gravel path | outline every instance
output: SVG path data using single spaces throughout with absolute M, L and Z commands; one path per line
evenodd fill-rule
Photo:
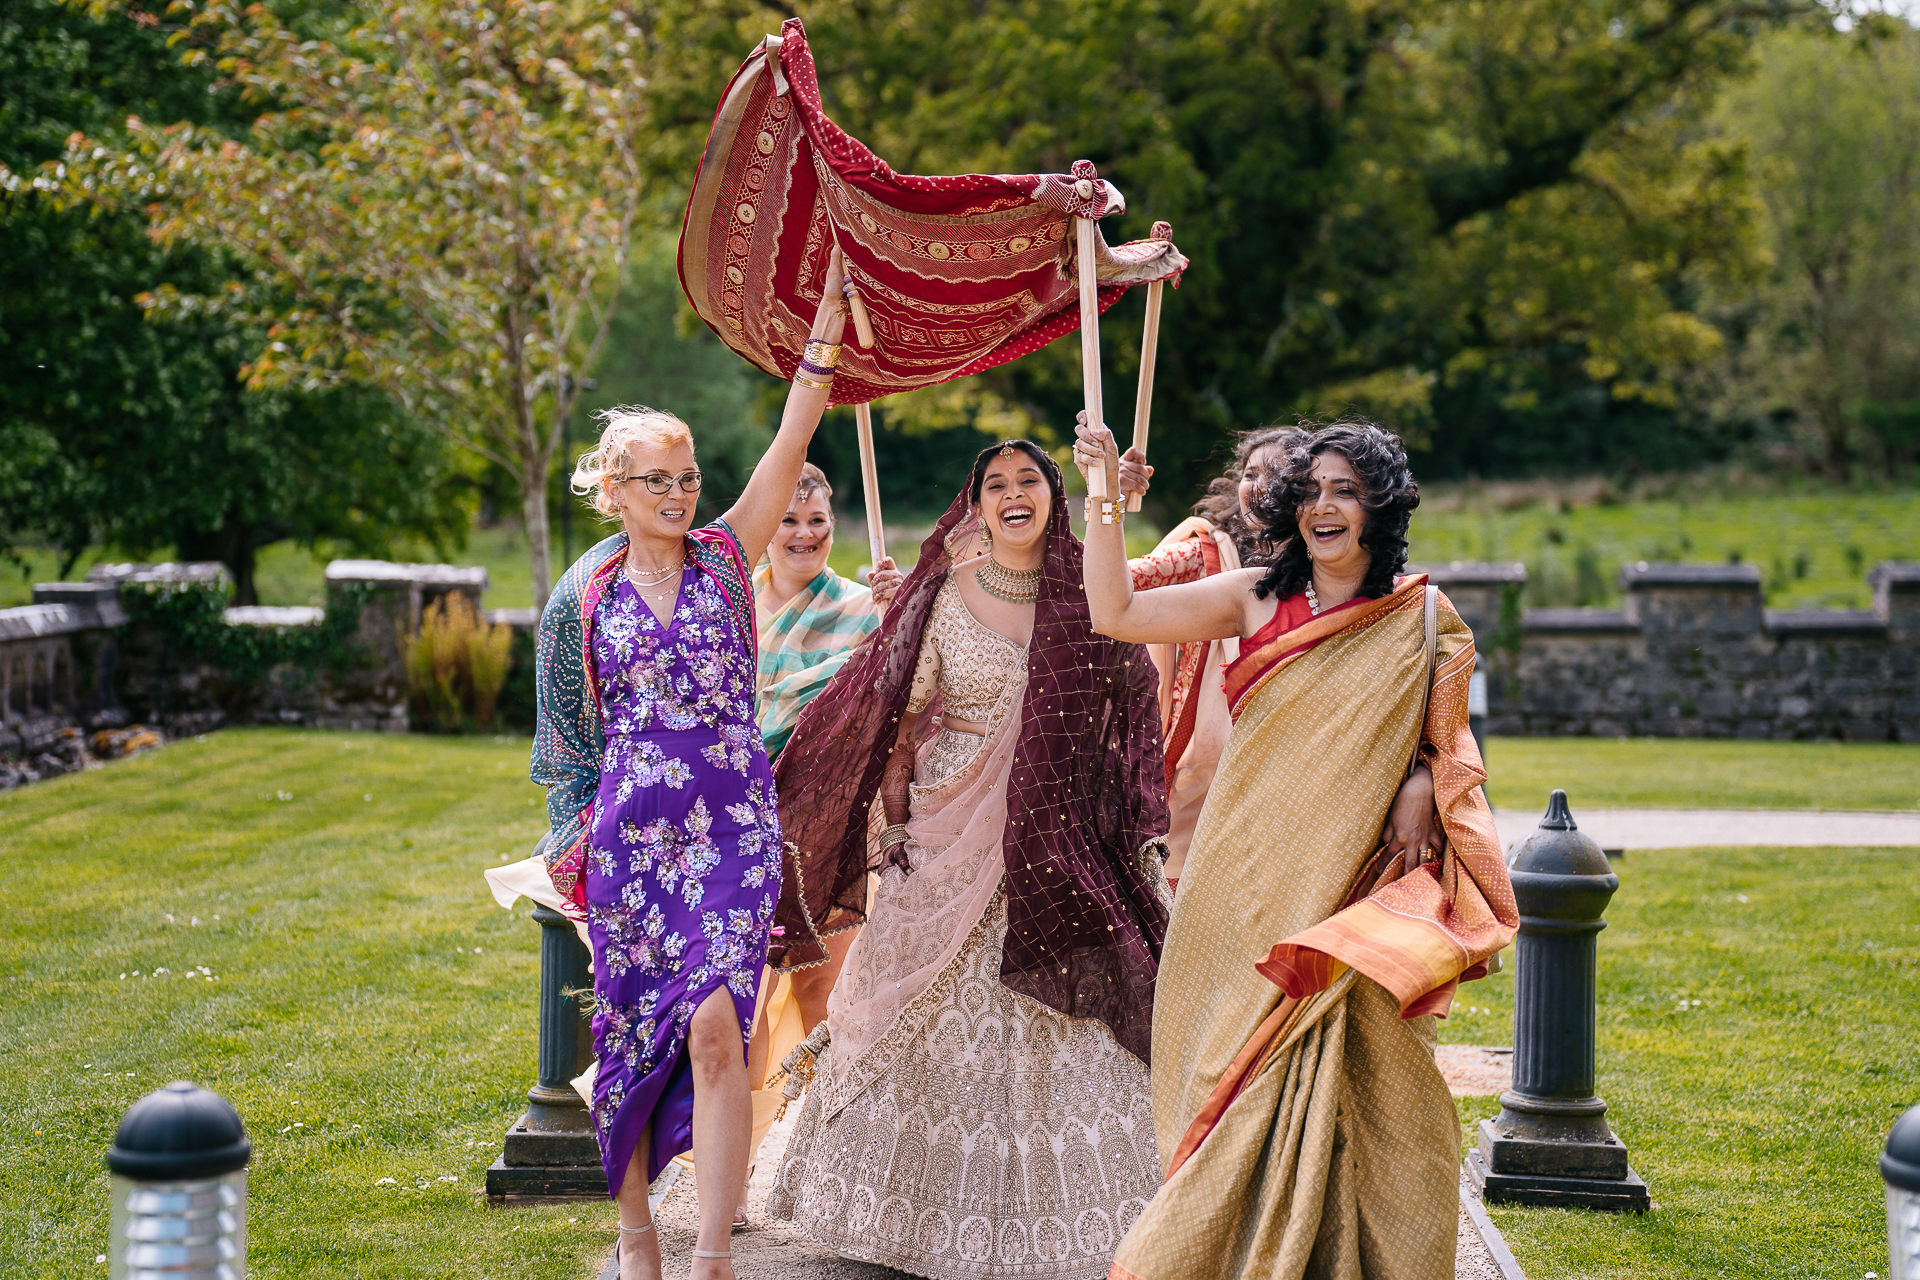
M 905 1280 L 907 1274 L 879 1265 L 845 1259 L 813 1241 L 789 1222 L 766 1220 L 764 1203 L 774 1177 L 776 1157 L 783 1151 L 799 1109 L 795 1107 L 793 1115 L 773 1128 L 767 1136 L 749 1193 L 749 1228 L 735 1232 L 732 1243 L 736 1280 Z M 655 1212 L 668 1280 L 683 1280 L 689 1272 L 698 1222 L 696 1175 L 689 1170 L 677 1179 Z M 1459 1214 L 1456 1280 L 1503 1280 L 1463 1207 Z M 617 1280 L 618 1272 L 611 1256 L 600 1273 L 600 1280 Z
M 1632 850 L 1738 846 L 1810 846 L 1877 847 L 1920 846 L 1920 812 L 1699 809 L 1586 809 L 1574 808 L 1577 826 L 1604 848 Z M 1541 811 L 1496 810 L 1496 820 L 1503 845 L 1510 849 L 1537 828 Z

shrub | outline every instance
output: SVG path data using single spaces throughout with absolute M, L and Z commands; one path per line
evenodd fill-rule
M 505 624 L 487 624 L 464 594 L 451 591 L 425 608 L 420 629 L 414 637 L 401 637 L 413 716 L 418 726 L 444 732 L 490 728 L 511 663 L 512 629 Z
M 312 627 L 234 626 L 223 619 L 233 593 L 232 581 L 223 574 L 213 581 L 131 581 L 120 586 L 119 598 L 131 622 L 149 624 L 172 653 L 223 668 L 235 685 L 250 695 L 257 692 L 269 669 L 286 662 L 308 670 L 318 667 L 341 670 L 365 659 L 354 639 L 362 608 L 372 595 L 367 584 L 354 584 L 331 592 L 321 625 Z

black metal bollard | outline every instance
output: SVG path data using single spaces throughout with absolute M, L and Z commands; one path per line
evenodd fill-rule
M 1920 1105 L 1905 1111 L 1890 1133 L 1878 1165 L 1886 1186 L 1890 1280 L 1920 1280 Z
M 1500 1116 L 1481 1123 L 1479 1147 L 1467 1156 L 1468 1179 L 1490 1202 L 1632 1211 L 1649 1209 L 1648 1188 L 1629 1166 L 1627 1151 L 1605 1121 L 1606 1103 L 1595 1094 L 1596 943 L 1603 912 L 1619 883 L 1600 847 L 1577 830 L 1563 790 L 1555 790 L 1540 826 L 1515 852 L 1509 866 L 1521 920 L 1516 946 L 1516 1008 L 1513 1088 L 1502 1095 Z
M 592 1058 L 592 1030 L 580 1007 L 581 996 L 567 993 L 591 991 L 592 980 L 588 950 L 580 941 L 571 919 L 546 906 L 537 906 L 531 918 L 542 926 L 538 1080 L 528 1093 L 531 1112 L 548 1121 L 571 1119 L 571 1113 L 584 1111 L 584 1104 L 570 1082 Z
M 490 1201 L 605 1197 L 609 1192 L 591 1116 L 570 1081 L 593 1059 L 592 1036 L 577 997 L 566 994 L 591 989 L 590 957 L 571 920 L 549 907 L 537 906 L 531 916 L 542 927 L 539 1011 L 538 1078 L 528 1093 L 528 1110 L 506 1133 L 503 1154 L 487 1171 L 487 1193 Z
M 244 1280 L 246 1269 L 246 1168 L 252 1150 L 238 1114 L 221 1096 L 186 1082 L 176 1082 L 142 1099 L 125 1113 L 105 1160 L 112 1175 L 109 1263 L 111 1280 Z

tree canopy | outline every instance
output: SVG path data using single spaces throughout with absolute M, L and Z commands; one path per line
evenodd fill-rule
M 124 150 L 74 138 L 61 173 L 40 183 L 71 200 L 148 204 L 157 241 L 214 247 L 236 258 L 242 275 L 220 291 L 194 291 L 163 284 L 142 301 L 168 317 L 234 316 L 266 335 L 245 365 L 252 388 L 374 386 L 513 476 L 520 488 L 536 601 L 544 603 L 550 580 L 547 482 L 580 381 L 608 333 L 641 200 L 642 34 L 627 14 L 580 4 L 494 4 L 481 0 L 400 0 L 367 7 L 334 39 L 306 36 L 260 4 L 171 2 L 188 67 L 211 67 L 262 109 L 241 141 L 187 122 L 129 122 Z M 142 15 L 139 5 L 101 0 L 99 9 Z
M 375 554 L 403 535 L 449 543 L 463 534 L 466 516 L 448 479 L 451 460 L 439 442 L 381 396 L 354 389 L 324 394 L 246 394 L 238 372 L 261 336 L 229 320 L 202 316 L 180 325 L 145 324 L 136 297 L 164 280 L 189 289 L 217 290 L 230 275 L 218 252 L 161 249 L 148 240 L 145 213 L 57 208 L 19 188 L 42 162 L 57 161 L 75 130 L 110 136 L 129 112 L 192 120 L 213 131 L 240 127 L 235 95 L 218 92 L 213 74 L 181 67 L 158 30 L 126 21 L 98 22 L 50 0 L 19 0 L 0 15 L 0 162 L 15 180 L 0 198 L 0 551 L 27 537 L 59 547 L 69 563 L 90 545 L 108 543 L 137 553 L 167 547 L 186 557 L 224 560 L 233 572 L 241 602 L 252 602 L 254 552 L 279 538 L 329 542 Z

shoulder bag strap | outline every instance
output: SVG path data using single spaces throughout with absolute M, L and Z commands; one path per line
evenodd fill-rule
M 1413 753 L 1407 768 L 1407 777 L 1411 775 L 1420 762 L 1419 748 L 1431 699 L 1437 651 L 1437 586 L 1430 584 L 1425 587 L 1424 610 L 1424 641 L 1425 669 L 1419 726 Z
M 1420 746 L 1424 736 L 1425 723 L 1430 706 L 1437 651 L 1437 607 L 1438 587 L 1430 583 L 1424 589 L 1424 634 L 1425 678 L 1423 682 L 1421 709 L 1416 731 L 1416 738 L 1406 775 L 1410 778 L 1420 762 Z M 1421 855 L 1417 852 L 1408 871 L 1420 865 Z

